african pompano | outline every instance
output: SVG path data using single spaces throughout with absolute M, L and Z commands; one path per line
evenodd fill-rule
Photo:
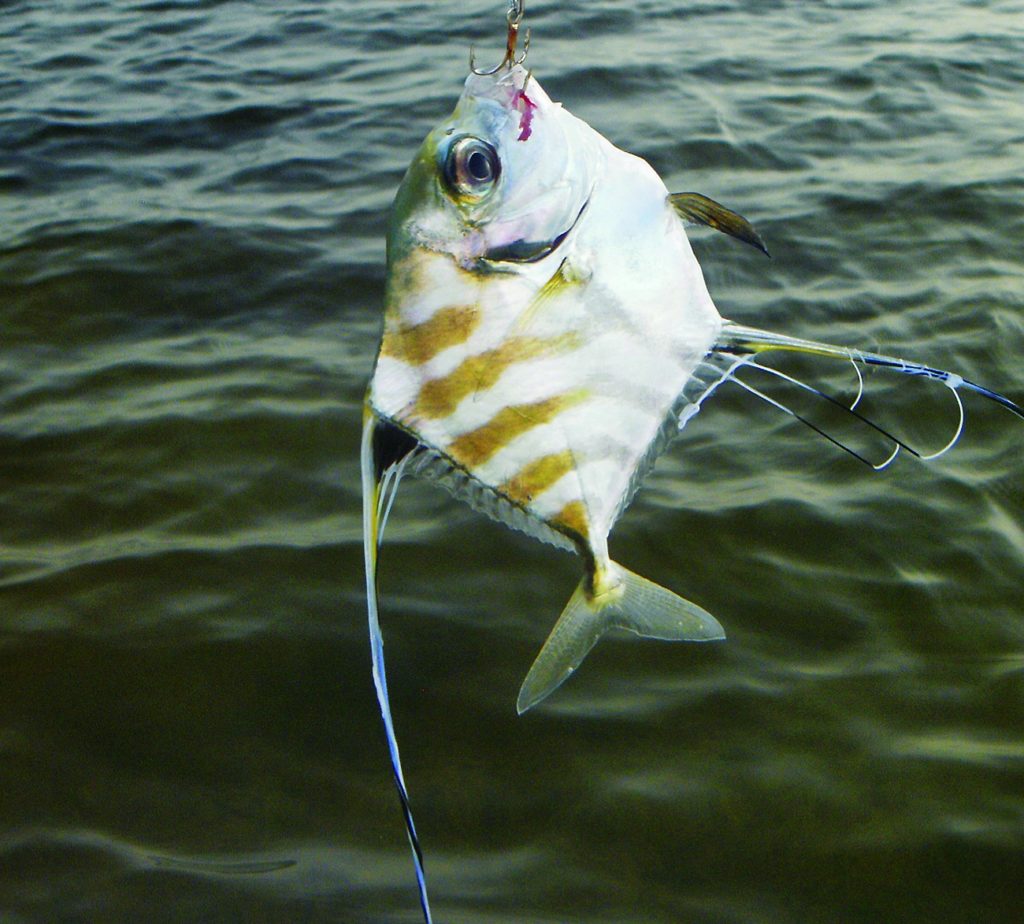
M 715 388 L 746 366 L 761 369 L 756 356 L 766 350 L 793 350 L 881 366 L 981 393 L 1024 417 L 1015 403 L 951 373 L 885 356 L 758 331 L 720 318 L 680 219 L 713 226 L 764 249 L 746 220 L 701 195 L 672 195 L 648 163 L 619 149 L 548 97 L 535 78 L 510 56 L 492 73 L 471 73 L 453 114 L 427 136 L 396 195 L 388 238 L 388 273 L 382 344 L 366 399 L 363 443 L 364 527 L 374 672 L 397 781 L 414 849 L 425 915 L 429 918 L 422 871 L 388 706 L 376 597 L 376 559 L 381 533 L 403 468 L 432 478 L 488 516 L 581 555 L 585 573 L 522 685 L 516 705 L 521 713 L 542 700 L 573 672 L 603 633 L 615 626 L 653 638 L 704 641 L 724 638 L 720 623 L 701 608 L 610 560 L 607 537 L 654 459 Z M 891 440 L 895 452 L 905 445 L 847 407 L 844 412 Z M 803 383 L 784 377 L 798 388 L 826 397 Z
M 383 341 L 367 402 L 371 414 L 417 442 L 424 466 L 475 506 L 508 524 L 582 555 L 587 573 L 519 695 L 520 712 L 542 699 L 575 668 L 603 631 L 614 624 L 654 637 L 704 640 L 724 637 L 718 622 L 700 609 L 609 561 L 607 534 L 631 496 L 671 409 L 697 365 L 717 340 L 722 324 L 663 183 L 646 162 L 620 150 L 555 104 L 519 65 L 497 77 L 471 75 L 454 115 L 428 136 L 399 190 L 389 244 L 389 277 Z

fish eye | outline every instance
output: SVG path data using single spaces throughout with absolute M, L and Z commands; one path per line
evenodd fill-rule
M 459 196 L 470 198 L 481 198 L 491 191 L 500 176 L 501 166 L 498 154 L 492 146 L 478 138 L 466 136 L 456 140 L 450 145 L 444 166 L 444 177 L 446 184 L 452 192 Z

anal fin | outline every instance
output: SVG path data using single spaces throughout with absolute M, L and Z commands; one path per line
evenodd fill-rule
M 422 852 L 414 823 L 390 707 L 384 657 L 384 644 L 379 621 L 377 585 L 377 565 L 380 542 L 390 509 L 405 465 L 415 444 L 402 431 L 382 420 L 368 406 L 364 409 L 363 432 L 361 450 L 361 471 L 363 498 L 363 536 L 368 622 L 370 638 L 373 679 L 385 732 L 393 774 L 402 810 L 413 859 L 421 907 L 426 924 L 432 924 Z

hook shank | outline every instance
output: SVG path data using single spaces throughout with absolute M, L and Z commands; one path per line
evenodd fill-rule
M 494 67 L 489 69 L 477 69 L 475 65 L 475 54 L 472 47 L 470 53 L 470 69 L 473 74 L 480 76 L 489 76 L 495 74 L 504 67 L 511 68 L 524 62 L 529 48 L 530 30 L 526 31 L 522 52 L 517 58 L 516 54 L 519 30 L 525 13 L 525 0 L 509 0 L 509 7 L 506 15 L 507 27 L 506 50 L 502 61 Z

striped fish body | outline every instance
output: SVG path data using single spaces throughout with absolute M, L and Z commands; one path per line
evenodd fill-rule
M 1024 409 L 1008 398 L 950 372 L 898 358 L 764 331 L 720 319 L 679 220 L 704 224 L 768 252 L 750 222 L 697 192 L 671 195 L 647 163 L 620 150 L 551 100 L 521 66 L 512 64 L 522 4 L 510 7 L 507 57 L 493 75 L 472 74 L 453 114 L 428 136 L 397 192 L 388 239 L 388 272 L 383 339 L 366 400 L 362 449 L 364 548 L 373 674 L 414 861 L 425 922 L 431 921 L 422 856 L 402 772 L 388 698 L 376 588 L 378 544 L 403 469 L 434 478 L 462 499 L 500 521 L 582 555 L 584 575 L 522 684 L 517 704 L 520 713 L 541 701 L 570 675 L 605 631 L 614 626 L 654 638 L 702 641 L 724 638 L 720 624 L 701 608 L 609 560 L 607 536 L 655 456 L 719 385 L 729 380 L 878 470 L 889 465 L 902 448 L 927 460 L 952 448 L 964 425 L 959 390 L 978 393 L 1023 418 Z M 954 438 L 941 450 L 924 456 L 856 410 L 861 393 L 848 405 L 760 360 L 761 354 L 782 351 L 845 360 L 944 384 L 955 393 L 961 416 Z M 859 451 L 818 422 L 759 389 L 738 373 L 788 385 L 797 397 L 812 396 L 861 434 L 892 447 L 883 458 Z
M 602 633 L 613 625 L 664 638 L 721 638 L 721 627 L 703 610 L 613 564 L 608 557 L 607 536 L 655 453 L 686 383 L 718 337 L 722 323 L 663 182 L 646 162 L 621 150 L 551 100 L 521 66 L 490 76 L 471 75 L 453 115 L 428 136 L 398 191 L 388 241 L 388 279 L 383 340 L 367 399 L 373 419 L 387 422 L 415 440 L 425 469 L 460 496 L 501 521 L 581 554 L 587 573 L 520 693 L 520 711 L 543 698 L 573 671 Z M 633 594 L 645 595 L 643 622 L 628 612 Z M 661 593 L 664 614 L 647 598 Z
M 496 77 L 471 76 L 454 114 L 428 137 L 398 193 L 389 240 L 385 332 L 369 395 L 371 408 L 494 494 L 496 516 L 509 506 L 525 513 L 536 534 L 564 546 L 568 542 L 599 564 L 606 559 L 606 535 L 632 494 L 638 473 L 687 379 L 718 337 L 721 321 L 663 183 L 645 162 L 622 151 L 550 100 L 519 66 Z M 500 176 L 484 201 L 462 200 L 444 185 L 453 142 L 469 136 L 486 141 L 500 158 Z

